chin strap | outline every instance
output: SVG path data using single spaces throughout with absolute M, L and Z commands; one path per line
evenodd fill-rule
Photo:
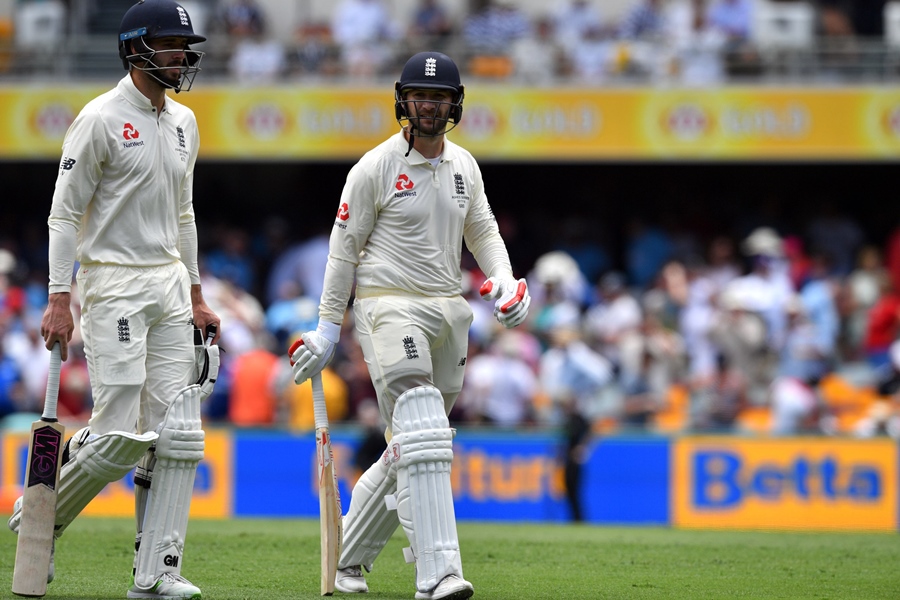
M 408 157 L 414 145 L 414 141 L 415 135 L 412 127 L 408 130 L 409 136 L 409 142 L 408 149 L 404 157 Z

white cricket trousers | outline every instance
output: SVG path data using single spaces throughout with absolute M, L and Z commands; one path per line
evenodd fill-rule
M 155 429 L 163 420 L 168 406 L 189 382 L 194 360 L 189 274 L 183 263 L 177 261 L 168 265 L 153 267 L 131 267 L 91 264 L 81 265 L 76 276 L 81 300 L 81 325 L 94 403 L 89 425 L 92 433 L 100 435 L 113 431 L 144 433 Z
M 464 297 L 429 297 L 414 295 L 399 295 L 393 290 L 382 294 L 364 289 L 358 289 L 353 308 L 357 334 L 377 396 L 381 415 L 385 423 L 391 424 L 396 400 L 403 392 L 418 386 L 433 386 L 442 393 L 448 415 L 462 388 L 468 348 L 468 335 L 473 316 L 473 311 Z

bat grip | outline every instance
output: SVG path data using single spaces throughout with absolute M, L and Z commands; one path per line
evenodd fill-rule
M 323 386 L 322 382 L 321 373 L 317 373 L 316 375 L 312 376 L 311 380 L 313 395 L 313 404 L 315 425 L 316 429 L 327 428 L 329 427 Z
M 43 411 L 42 420 L 53 422 L 57 421 L 57 410 L 61 363 L 61 356 L 60 343 L 56 342 L 52 347 L 48 374 L 48 378 Z

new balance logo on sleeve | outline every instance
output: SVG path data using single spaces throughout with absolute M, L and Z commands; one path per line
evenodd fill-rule
M 67 171 L 71 170 L 77 161 L 75 159 L 67 157 L 63 157 L 60 164 L 60 170 L 63 170 Z

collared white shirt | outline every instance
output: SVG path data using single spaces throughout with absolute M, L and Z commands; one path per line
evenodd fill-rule
M 435 297 L 459 295 L 462 291 L 460 263 L 463 239 L 486 275 L 512 275 L 506 248 L 488 203 L 480 170 L 471 154 L 445 138 L 442 158 L 436 168 L 414 148 L 406 158 L 408 142 L 401 131 L 364 155 L 348 174 L 330 240 L 329 264 L 341 270 L 341 264 L 356 265 L 357 287 Z M 327 273 L 319 316 L 340 323 L 351 289 L 344 278 L 329 277 Z
M 115 88 L 90 101 L 75 119 L 65 136 L 61 161 L 48 223 L 51 235 L 50 272 L 50 293 L 69 291 L 74 258 L 84 264 L 97 263 L 130 266 L 155 266 L 168 264 L 180 259 L 180 227 L 194 224 L 192 197 L 193 173 L 199 147 L 199 136 L 194 112 L 168 97 L 159 116 L 151 103 L 134 85 L 130 75 L 126 75 Z M 75 253 L 71 252 L 66 241 L 73 231 L 77 235 Z M 196 263 L 187 265 L 193 282 L 199 282 Z

